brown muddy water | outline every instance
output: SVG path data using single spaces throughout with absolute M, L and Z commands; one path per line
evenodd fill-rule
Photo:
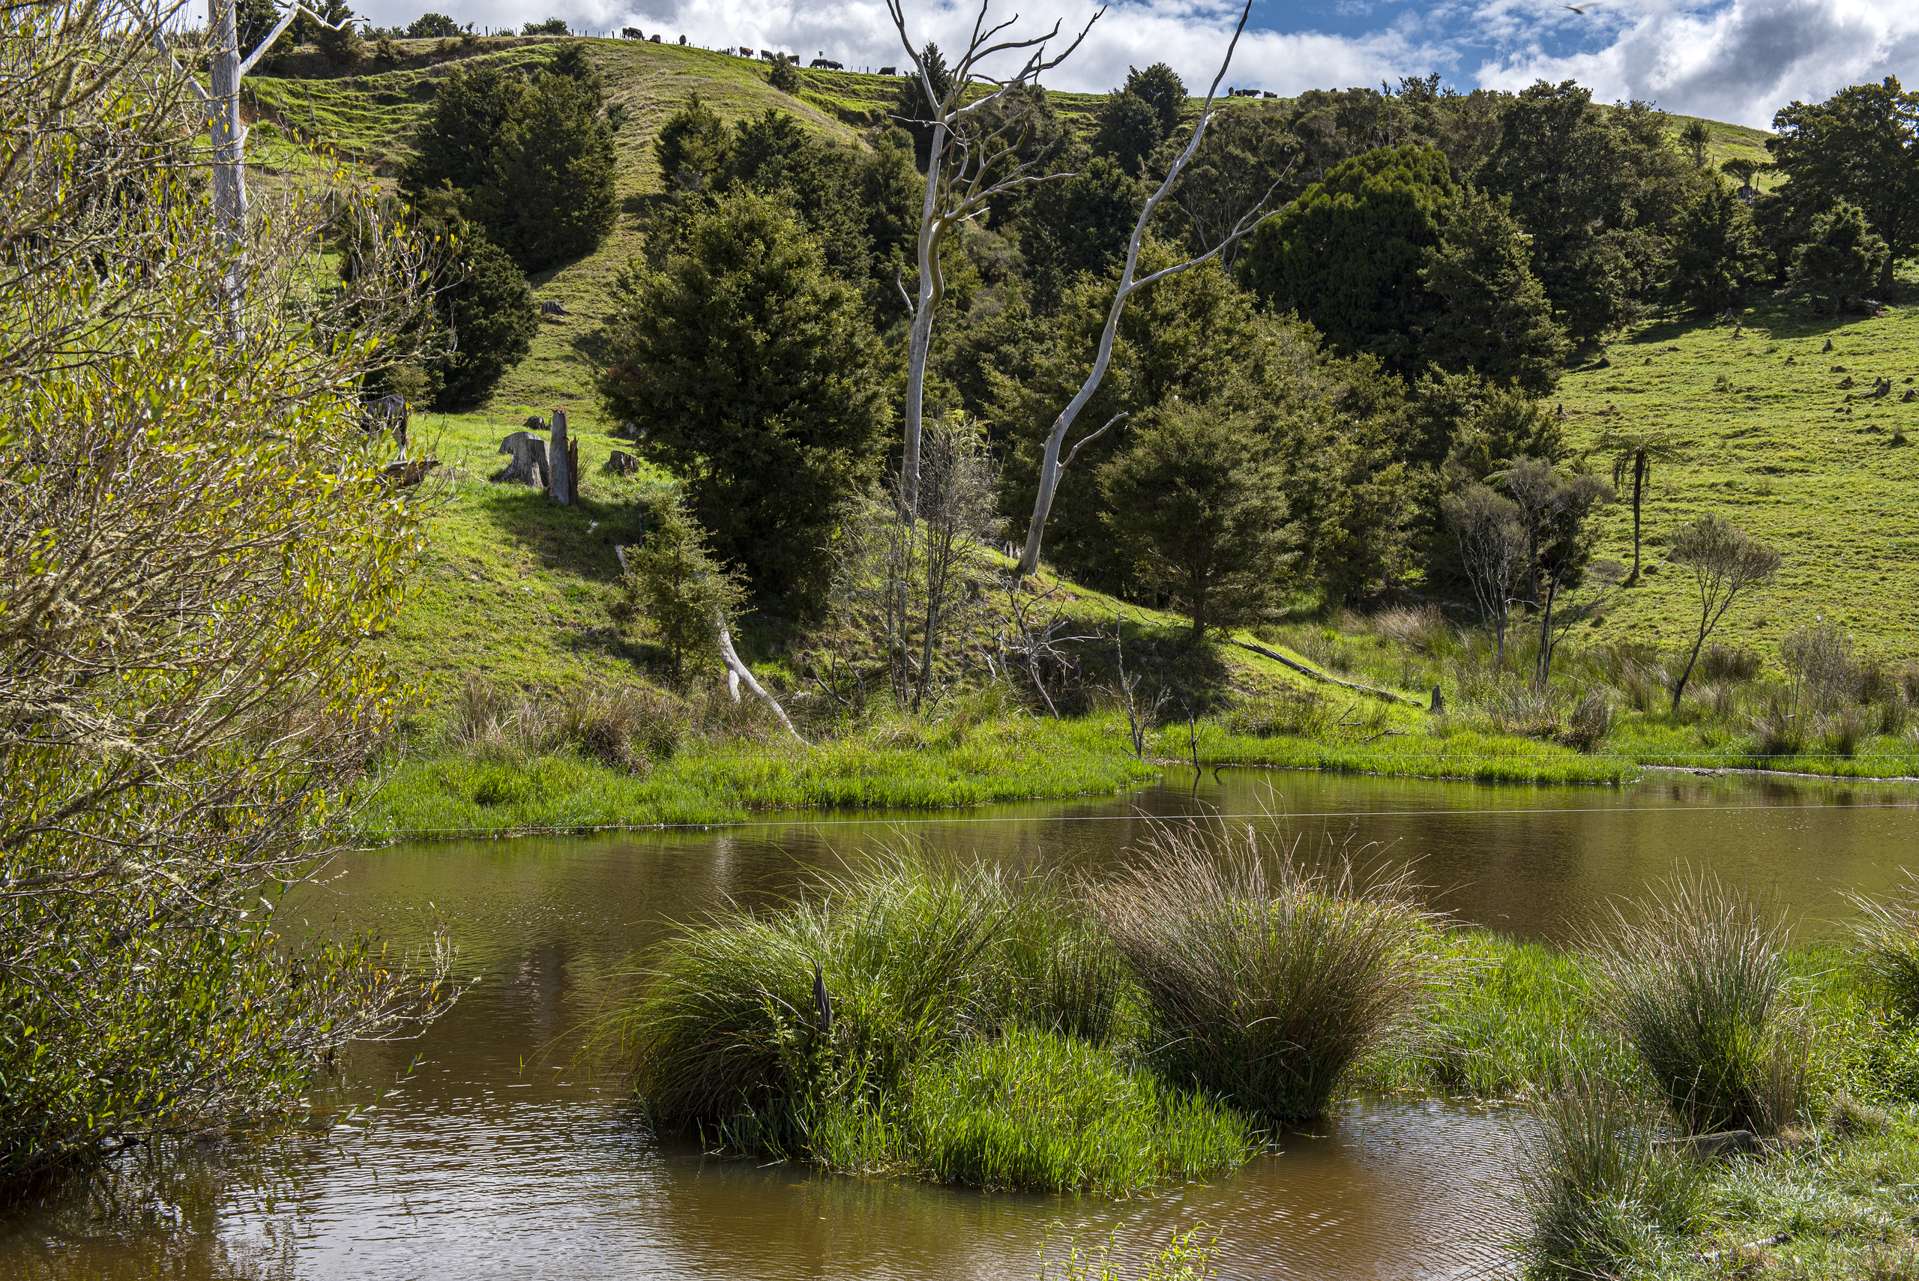
M 1118 1255 L 1150 1253 L 1173 1229 L 1203 1223 L 1218 1233 L 1223 1277 L 1356 1281 L 1494 1276 L 1519 1223 L 1511 1190 L 1522 1121 L 1509 1110 L 1356 1099 L 1316 1133 L 1287 1136 L 1282 1151 L 1225 1180 L 1131 1200 L 994 1195 L 717 1159 L 649 1135 L 613 1072 L 588 1068 L 574 1054 L 579 1029 L 630 987 L 634 953 L 679 921 L 725 901 L 776 902 L 814 873 L 908 839 L 1018 867 L 1099 873 L 1140 834 L 1143 816 L 1215 812 L 1276 830 L 1312 854 L 1364 845 L 1372 858 L 1414 862 L 1435 903 L 1467 923 L 1560 940 L 1683 864 L 1770 892 L 1813 937 L 1850 915 L 1846 893 L 1885 891 L 1919 849 L 1912 790 L 1661 778 L 1629 790 L 1508 788 L 1312 776 L 1225 774 L 1188 789 L 1184 774 L 1135 796 L 889 819 L 787 821 L 720 831 L 405 846 L 354 858 L 298 899 L 290 915 L 320 929 L 367 927 L 404 942 L 446 925 L 475 984 L 453 1012 L 416 1042 L 357 1049 L 330 1105 L 358 1110 L 300 1136 L 184 1154 L 153 1168 L 130 1162 L 96 1185 L 0 1222 L 0 1278 L 45 1281 L 249 1278 L 1033 1278 L 1042 1255 L 1111 1240 Z

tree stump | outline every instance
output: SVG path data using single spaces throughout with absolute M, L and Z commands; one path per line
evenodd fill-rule
M 497 452 L 511 456 L 509 463 L 491 478 L 494 482 L 526 484 L 544 488 L 547 483 L 548 466 L 546 444 L 542 439 L 526 431 L 517 431 L 505 437 Z
M 637 458 L 623 451 L 613 450 L 603 468 L 611 475 L 624 476 L 635 474 L 638 469 Z
M 572 505 L 577 499 L 578 460 L 577 442 L 569 439 L 565 410 L 556 408 L 553 412 L 550 433 L 550 443 L 547 451 L 548 465 L 547 491 L 550 498 L 559 505 Z

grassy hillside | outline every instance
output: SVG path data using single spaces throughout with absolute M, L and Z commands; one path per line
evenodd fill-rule
M 1778 547 L 1786 560 L 1776 585 L 1728 615 L 1727 636 L 1771 651 L 1784 633 L 1819 617 L 1839 622 L 1874 650 L 1888 657 L 1910 657 L 1919 638 L 1919 453 L 1905 444 L 1919 435 L 1919 399 L 1901 402 L 1919 378 L 1919 308 L 1902 305 L 1874 318 L 1819 319 L 1799 310 L 1767 305 L 1747 312 L 1740 324 L 1655 324 L 1610 347 L 1607 367 L 1572 372 L 1561 385 L 1568 443 L 1582 449 L 1613 423 L 1666 429 L 1684 444 L 1684 458 L 1655 466 L 1646 511 L 1648 578 L 1626 593 L 1603 633 L 1676 641 L 1688 624 L 1691 583 L 1660 564 L 1664 543 L 1682 523 L 1704 512 L 1717 512 Z M 1623 503 L 1608 513 L 1601 555 L 1630 559 L 1630 509 Z M 1859 399 L 1881 377 L 1892 379 L 1892 394 L 1880 400 Z

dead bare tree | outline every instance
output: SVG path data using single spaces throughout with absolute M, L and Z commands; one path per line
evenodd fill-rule
M 985 211 L 995 199 L 1019 187 L 1068 175 L 1041 171 L 1038 161 L 1019 158 L 1022 113 L 992 113 L 993 105 L 1016 100 L 1015 90 L 1032 85 L 1072 55 L 1105 10 L 1097 10 L 1063 52 L 1050 57 L 1046 47 L 1060 36 L 1059 21 L 1041 36 L 1021 37 L 1007 35 L 1019 17 L 988 25 L 990 0 L 980 1 L 970 39 L 952 68 L 951 82 L 942 93 L 925 56 L 925 47 L 909 35 L 903 0 L 887 0 L 888 9 L 929 106 L 931 131 L 917 248 L 917 299 L 907 294 L 903 281 L 898 286 L 910 314 L 908 380 L 904 417 L 905 437 L 899 488 L 905 518 L 917 518 L 925 378 L 936 314 L 945 294 L 939 254 L 948 234 Z M 989 73 L 987 64 L 1010 54 L 1024 58 L 1016 70 L 1003 78 Z
M 304 4 L 296 3 L 282 12 L 276 23 L 252 51 L 242 56 L 238 34 L 238 0 L 208 0 L 208 65 L 210 89 L 189 76 L 187 81 L 205 108 L 209 122 L 214 216 L 230 255 L 225 274 L 225 306 L 234 335 L 244 331 L 248 202 L 245 173 L 246 126 L 241 116 L 240 95 L 242 81 L 301 14 L 325 29 L 338 31 L 353 23 L 351 15 L 334 24 Z M 165 35 L 164 23 L 150 26 L 150 41 L 182 71 L 186 73 Z
M 1212 118 L 1217 95 L 1250 15 L 1251 0 L 1246 0 L 1218 71 L 1209 87 L 1187 143 L 1172 162 L 1157 189 L 1145 200 L 1129 240 L 1122 268 L 1090 370 L 1083 384 L 1051 425 L 1043 452 L 1034 508 L 1015 576 L 1021 578 L 1038 570 L 1045 528 L 1062 475 L 1081 449 L 1107 432 L 1120 420 L 1116 416 L 1066 449 L 1066 442 L 1081 412 L 1094 396 L 1108 371 L 1118 330 L 1127 303 L 1136 292 L 1216 258 L 1255 229 L 1263 221 L 1277 181 L 1219 238 L 1204 250 L 1141 276 L 1138 268 L 1146 233 L 1155 215 L 1198 150 Z

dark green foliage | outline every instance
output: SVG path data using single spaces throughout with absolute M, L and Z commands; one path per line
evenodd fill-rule
M 1341 163 L 1261 228 L 1241 260 L 1244 276 L 1255 292 L 1278 308 L 1296 310 L 1344 351 L 1372 353 L 1402 372 L 1419 367 L 1424 336 L 1436 320 L 1437 302 L 1420 284 L 1419 272 L 1457 196 L 1444 156 L 1427 146 L 1383 148 Z
M 1175 228 L 1193 253 L 1203 252 L 1220 242 L 1248 212 L 1265 199 L 1269 207 L 1281 207 L 1306 184 L 1296 175 L 1299 145 L 1276 120 L 1277 104 L 1243 102 L 1218 113 L 1159 216 L 1170 228 Z M 1245 241 L 1227 247 L 1225 258 L 1230 265 L 1241 256 Z
M 1422 352 L 1448 371 L 1472 370 L 1498 382 L 1509 383 L 1537 396 L 1547 394 L 1557 382 L 1567 349 L 1566 335 L 1553 318 L 1550 299 L 1529 265 L 1529 241 L 1503 201 L 1467 187 L 1453 207 L 1436 243 L 1427 250 L 1418 277 L 1439 309 Z
M 1068 282 L 1083 272 L 1103 276 L 1116 270 L 1138 216 L 1140 199 L 1137 180 L 1112 158 L 1097 155 L 1069 179 L 1041 184 L 1031 195 L 1021 241 L 1033 273 L 1037 298 L 1048 303 L 1059 297 Z
M 1499 138 L 1478 178 L 1480 186 L 1510 199 L 1513 213 L 1532 236 L 1532 264 L 1570 335 L 1584 343 L 1628 319 L 1649 285 L 1660 277 L 1664 227 L 1702 177 L 1675 149 L 1659 116 L 1637 107 L 1606 112 L 1591 102 L 1591 92 L 1569 81 L 1557 86 L 1541 82 L 1516 95 L 1503 114 Z
M 280 11 L 274 0 L 239 0 L 236 15 L 237 39 L 239 51 L 243 58 L 251 53 L 279 21 Z M 276 47 L 284 47 L 292 42 L 283 34 L 281 41 L 276 43 Z
M 365 57 L 365 43 L 359 31 L 355 13 L 343 0 L 324 0 L 311 6 L 327 26 L 302 11 L 288 30 L 293 43 L 315 45 L 334 67 L 351 68 Z
M 1697 313 L 1715 314 L 1740 302 L 1749 287 L 1764 275 L 1765 259 L 1748 206 L 1734 191 L 1716 183 L 1682 214 L 1675 231 L 1674 256 L 1671 290 L 1678 301 Z
M 470 194 L 492 182 L 495 156 L 508 123 L 522 111 L 529 89 L 525 80 L 485 61 L 457 64 L 437 90 L 431 111 L 415 139 L 415 155 L 403 173 L 403 185 L 417 204 L 426 194 L 444 186 Z
M 1281 473 L 1271 458 L 1267 441 L 1244 416 L 1174 401 L 1130 429 L 1126 447 L 1099 471 L 1098 483 L 1107 504 L 1106 526 L 1136 585 L 1149 599 L 1160 594 L 1189 617 L 1196 637 L 1210 629 L 1256 622 L 1277 600 L 1295 555 Z
M 1794 251 L 1789 281 L 1794 290 L 1812 299 L 1820 310 L 1840 311 L 1860 300 L 1883 279 L 1890 256 L 1886 242 L 1872 230 L 1860 208 L 1841 202 L 1812 218 L 1807 239 Z
M 705 192 L 718 189 L 727 166 L 730 132 L 724 122 L 696 93 L 664 122 L 655 138 L 654 151 L 669 191 Z
M 1142 70 L 1129 66 L 1123 93 L 1147 103 L 1153 110 L 1158 138 L 1162 140 L 1171 136 L 1178 125 L 1187 100 L 1187 90 L 1182 80 L 1168 64 L 1159 61 Z
M 797 93 L 802 85 L 795 61 L 784 54 L 776 54 L 769 72 L 769 82 L 772 87 L 786 93 L 793 94 Z
M 406 35 L 410 38 L 439 38 L 443 39 L 457 37 L 461 31 L 459 24 L 452 18 L 442 13 L 430 11 L 415 19 L 406 29 Z
M 1099 109 L 1091 147 L 1096 154 L 1110 159 L 1129 175 L 1139 176 L 1162 139 L 1158 116 L 1152 104 L 1125 91 L 1109 94 Z
M 1698 120 L 1691 120 L 1680 131 L 1679 138 L 1695 166 L 1703 168 L 1707 161 L 1707 152 L 1711 137 L 1710 131 L 1705 122 Z
M 827 275 L 822 252 L 791 215 L 764 197 L 741 192 L 692 220 L 684 248 L 660 268 L 624 280 L 618 306 L 605 335 L 610 358 L 599 387 L 610 416 L 631 428 L 643 452 L 684 478 L 692 512 L 712 534 L 717 555 L 745 569 L 758 596 L 799 612 L 818 600 L 830 566 L 827 543 L 846 503 L 878 477 L 887 422 L 884 365 L 854 290 Z
M 570 34 L 566 20 L 557 16 L 538 21 L 529 21 L 523 24 L 522 34 L 528 36 L 564 36 Z
M 1842 202 L 1858 208 L 1871 228 L 1886 244 L 1890 253 L 1880 265 L 1880 286 L 1890 283 L 1893 264 L 1919 250 L 1919 92 L 1904 91 L 1896 77 L 1887 76 L 1881 83 L 1850 86 L 1818 104 L 1793 102 L 1774 116 L 1775 136 L 1767 142 L 1776 166 L 1790 179 L 1785 190 L 1793 200 L 1811 211 L 1822 211 Z
M 491 182 L 475 194 L 474 210 L 492 235 L 526 271 L 537 271 L 591 252 L 613 226 L 616 214 L 614 146 L 611 127 L 603 116 L 598 90 L 573 77 L 556 73 L 536 74 L 521 107 L 499 132 Z
M 539 323 L 537 306 L 524 276 L 508 255 L 468 224 L 456 222 L 451 235 L 447 283 L 433 301 L 447 338 L 445 353 L 437 361 L 441 386 L 434 407 L 444 410 L 470 409 L 483 403 L 501 377 L 527 353 Z
M 917 167 L 923 171 L 929 162 L 933 127 L 934 102 L 928 99 L 925 86 L 917 68 L 909 65 L 901 82 L 893 114 L 906 128 L 912 136 Z M 922 54 L 927 79 L 931 79 L 934 97 L 942 101 L 952 88 L 953 76 L 942 53 L 936 44 L 928 42 Z
M 571 70 L 541 72 L 528 79 L 484 63 L 457 66 L 443 83 L 416 141 L 416 154 L 403 176 L 403 186 L 418 204 L 439 188 L 450 187 L 463 195 L 467 213 L 528 272 L 591 252 L 611 229 L 616 214 L 612 128 L 603 115 L 600 89 L 583 61 Z
M 704 534 L 676 497 L 657 510 L 641 544 L 628 548 L 622 580 L 623 610 L 632 620 L 647 623 L 653 637 L 666 652 L 671 674 L 676 681 L 686 676 L 689 658 L 706 667 L 718 664 L 717 634 L 720 626 L 731 626 L 743 607 L 745 593 L 736 576 L 710 556 Z

